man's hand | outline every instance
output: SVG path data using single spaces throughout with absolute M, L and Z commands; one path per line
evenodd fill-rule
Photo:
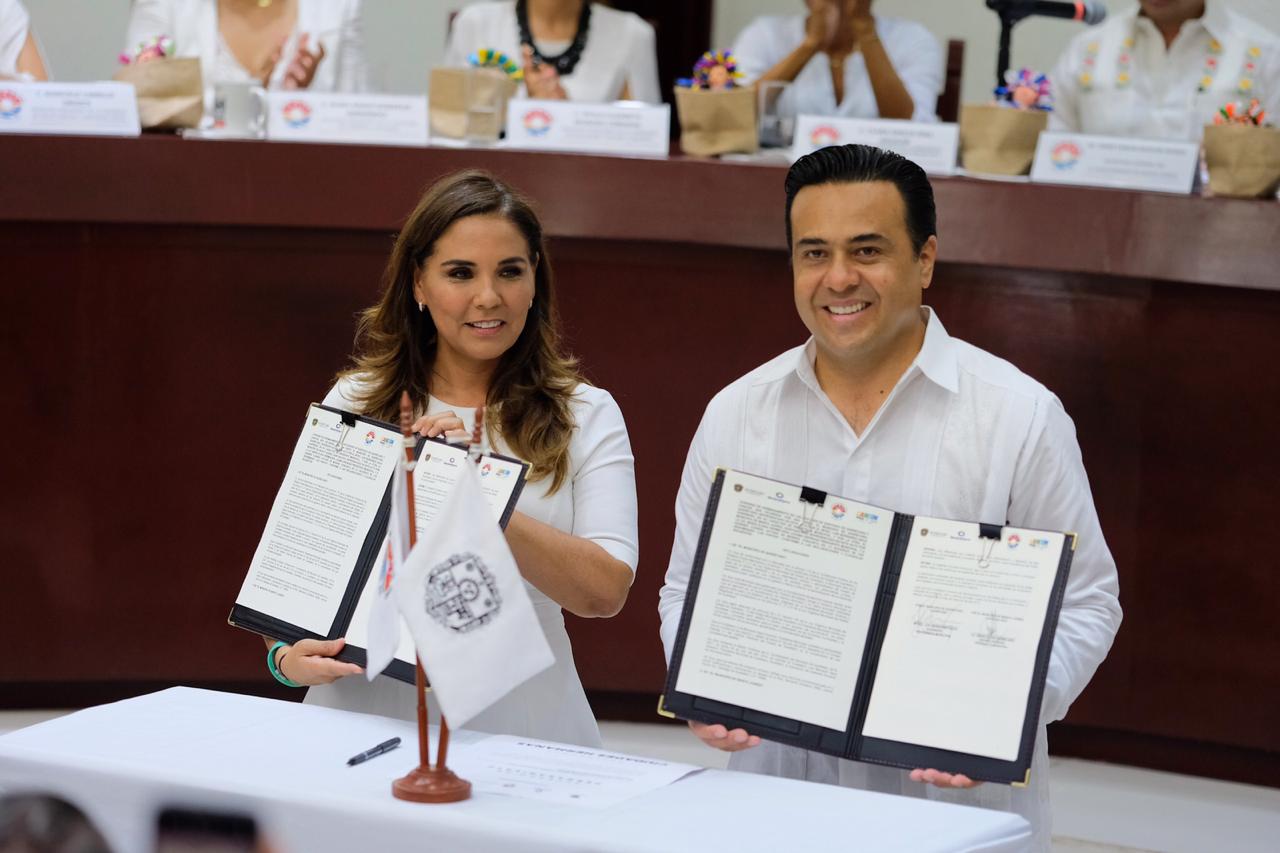
M 761 740 L 758 736 L 751 735 L 743 729 L 728 730 L 723 724 L 706 724 L 688 720 L 689 729 L 706 744 L 717 749 L 728 752 L 734 752 L 753 747 L 758 746 Z
M 912 781 L 930 784 L 940 788 L 959 788 L 964 789 L 977 787 L 983 783 L 979 781 L 974 781 L 962 774 L 952 774 L 932 769 L 916 769 L 911 771 L 910 777 Z

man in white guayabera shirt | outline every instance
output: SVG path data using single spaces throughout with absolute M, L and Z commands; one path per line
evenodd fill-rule
M 690 722 L 693 732 L 713 747 L 734 752 L 730 768 L 1017 812 L 1031 821 L 1037 850 L 1050 850 L 1050 821 L 1044 724 L 1062 718 L 1105 657 L 1121 620 L 1116 569 L 1100 528 L 1072 422 L 1052 392 L 1007 362 L 948 335 L 938 315 L 922 304 L 922 291 L 930 285 L 938 249 L 933 191 L 921 167 L 895 154 L 866 146 L 827 147 L 797 161 L 786 178 L 786 223 L 797 311 L 813 337 L 733 382 L 712 399 L 692 442 L 677 499 L 677 531 L 660 603 L 662 638 L 670 661 L 714 470 L 725 467 L 816 488 L 901 512 L 1079 533 L 1049 666 L 1029 786 L 979 784 L 939 767 L 910 771 L 844 760 L 766 741 L 743 730 Z M 939 696 L 938 713 L 946 714 L 946 696 Z

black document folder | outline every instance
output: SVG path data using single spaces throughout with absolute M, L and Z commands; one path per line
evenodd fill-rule
M 331 639 L 347 636 L 372 573 L 383 557 L 391 508 L 392 475 L 405 456 L 398 426 L 319 404 L 312 404 L 242 589 L 227 620 L 231 625 L 292 644 L 304 638 Z M 471 463 L 467 448 L 449 444 L 443 438 L 418 438 L 414 449 L 417 528 L 422 531 L 442 499 L 446 501 L 455 467 Z M 486 452 L 477 462 L 499 525 L 504 529 L 519 499 L 530 466 L 510 457 Z M 415 664 L 398 657 L 384 670 L 387 675 L 410 684 L 415 682 Z M 366 666 L 366 648 L 348 639 L 337 659 Z M 308 613 L 312 624 L 302 625 L 307 619 L 289 619 L 290 614 Z
M 660 711 L 679 718 L 740 728 L 766 739 L 848 759 L 905 768 L 932 768 L 984 781 L 1027 784 L 1050 654 L 1076 539 L 1072 534 L 908 515 L 796 486 L 724 469 L 717 471 L 703 521 Z

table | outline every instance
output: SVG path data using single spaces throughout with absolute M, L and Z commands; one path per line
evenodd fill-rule
M 207 809 L 252 812 L 279 851 L 371 850 L 616 851 L 826 851 L 842 845 L 869 851 L 1017 851 L 1029 842 L 1029 824 L 1012 814 L 729 771 L 704 770 L 657 790 L 603 810 L 554 805 L 489 793 L 449 806 L 398 802 L 390 796 L 390 782 L 411 768 L 416 758 L 414 727 L 403 721 L 240 695 L 187 688 L 174 689 L 89 709 L 0 737 L 0 788 L 45 788 L 80 804 L 119 851 L 150 850 L 153 819 L 160 805 L 182 803 Z M 395 734 L 409 746 L 352 768 L 344 766 L 345 758 Z M 462 754 L 485 735 L 455 731 L 450 754 Z
M 394 231 L 429 181 L 459 167 L 487 167 L 534 197 L 546 223 L 568 341 L 592 379 L 619 399 L 637 458 L 641 562 L 629 604 L 612 620 L 568 620 L 580 672 L 598 707 L 650 715 L 664 675 L 655 604 L 670 549 L 673 501 L 688 443 L 709 397 L 734 378 L 805 338 L 794 310 L 783 233 L 782 166 L 469 150 L 179 140 L 149 136 L 128 141 L 19 136 L 0 139 L 0 346 L 10 370 L 0 406 L 31 440 L 1 459 L 0 513 L 7 592 L 16 602 L 10 652 L 0 664 L 0 706 L 48 707 L 98 702 L 189 679 L 206 686 L 267 689 L 259 641 L 224 627 L 308 402 L 320 398 L 349 353 L 355 311 L 373 302 Z M 1119 567 L 1124 621 L 1115 648 L 1050 744 L 1071 754 L 1271 785 L 1280 744 L 1280 633 L 1270 629 L 1280 574 L 1249 532 L 1280 511 L 1280 456 L 1274 445 L 1280 394 L 1279 204 L 1266 202 L 938 178 L 940 262 L 927 298 L 951 333 L 1010 360 L 1055 391 L 1074 418 L 1103 527 Z M 86 646 L 113 650 L 106 659 L 82 654 Z

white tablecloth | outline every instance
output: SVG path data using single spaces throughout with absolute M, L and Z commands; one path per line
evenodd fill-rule
M 417 741 L 413 725 L 385 718 L 204 690 L 177 688 L 82 711 L 0 737 L 0 790 L 45 789 L 78 803 L 120 852 L 151 850 L 155 814 L 165 804 L 251 812 L 280 853 L 320 851 L 479 850 L 510 851 L 789 851 L 851 849 L 873 851 L 1020 851 L 1029 841 L 1029 828 L 1021 816 L 728 771 L 703 770 L 661 789 L 608 808 L 593 810 L 488 794 L 449 806 L 399 802 L 390 795 L 390 783 L 416 765 Z M 348 757 L 397 734 L 405 740 L 401 749 L 354 767 L 344 765 Z M 485 735 L 455 731 L 450 754 L 460 754 Z

